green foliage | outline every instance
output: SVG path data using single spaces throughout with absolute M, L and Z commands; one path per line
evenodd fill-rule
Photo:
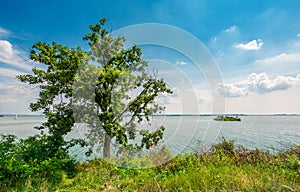
M 50 148 L 47 136 L 43 135 L 43 136 L 38 135 L 29 137 L 30 138 L 17 140 L 16 136 L 8 135 L 1 135 L 0 144 L 1 153 L 0 156 L 0 189 L 4 189 L 8 187 L 17 188 L 24 186 L 29 179 L 34 185 L 42 180 L 46 180 L 53 185 L 58 184 L 65 176 L 73 177 L 76 172 L 74 159 L 70 158 L 68 154 L 65 150 L 61 149 L 57 150 L 55 154 L 50 155 L 47 153 L 51 153 L 49 149 Z
M 234 153 L 224 153 L 223 148 L 227 149 L 227 147 L 221 147 L 216 150 L 214 146 L 206 152 L 199 154 L 191 153 L 174 157 L 168 163 L 148 169 L 130 169 L 117 167 L 104 159 L 95 159 L 85 163 L 78 163 L 77 167 L 79 172 L 74 178 L 66 178 L 61 171 L 62 165 L 68 166 L 60 160 L 43 160 L 39 165 L 39 170 L 35 169 L 25 184 L 20 185 L 20 180 L 14 183 L 14 187 L 6 185 L 2 182 L 1 187 L 1 191 L 98 191 L 187 191 L 282 191 L 300 191 L 300 173 L 297 167 L 300 160 L 295 154 L 289 154 L 299 148 L 299 145 L 292 148 L 277 154 L 272 154 L 256 150 L 250 150 L 239 147 L 234 147 Z M 5 136 L 0 143 L 7 155 L 13 154 L 9 148 L 13 147 L 14 151 L 19 146 L 12 136 Z M 149 163 L 149 159 L 144 158 L 126 162 L 131 163 L 130 167 L 134 167 L 135 163 L 139 168 L 142 163 Z M 18 176 L 21 171 L 33 169 L 26 169 L 26 166 L 15 166 L 18 162 L 14 160 L 14 170 L 11 166 L 10 173 L 16 173 L 18 169 Z M 167 149 L 164 146 L 161 150 L 154 152 L 154 155 L 158 155 L 165 156 L 169 154 Z M 42 179 L 46 173 L 48 171 L 49 180 L 38 180 L 39 175 Z M 216 146 L 223 146 L 223 141 Z M 58 184 L 57 179 L 63 180 Z M 1 169 L 3 171 L 3 163 Z M 33 177 L 36 173 L 37 177 Z
M 64 175 L 73 176 L 75 172 L 75 160 L 69 156 L 68 149 L 75 145 L 85 145 L 84 141 L 76 139 L 72 139 L 66 142 L 65 137 L 72 129 L 75 121 L 72 109 L 72 86 L 79 66 L 86 56 L 86 53 L 80 48 L 72 49 L 54 42 L 52 44 L 37 42 L 32 47 L 30 54 L 30 59 L 40 65 L 38 68 L 33 68 L 31 74 L 22 75 L 16 76 L 20 81 L 39 87 L 39 96 L 36 102 L 30 104 L 30 109 L 35 112 L 40 111 L 45 115 L 46 121 L 40 126 L 35 128 L 42 130 L 41 135 L 37 135 L 24 139 L 16 140 L 15 136 L 2 136 L 1 145 L 1 173 L 0 178 L 4 185 L 10 185 L 14 186 L 15 183 L 23 183 L 28 179 L 33 182 L 38 182 L 44 179 L 50 179 L 53 184 L 61 181 Z M 47 135 L 43 134 L 46 129 Z
M 256 150 L 250 150 L 243 148 L 236 148 L 231 141 L 224 141 L 214 146 L 206 152 L 201 154 L 190 153 L 185 155 L 180 155 L 175 157 L 166 164 L 149 169 L 129 169 L 116 167 L 102 159 L 92 161 L 82 165 L 82 171 L 74 178 L 62 184 L 59 188 L 62 191 L 98 191 L 102 190 L 115 191 L 213 191 L 300 191 L 300 174 L 294 166 L 299 159 L 294 155 L 272 154 Z M 144 160 L 142 160 L 134 162 L 138 164 Z M 229 149 L 230 153 L 224 153 Z
M 95 121 L 91 114 L 85 115 L 85 120 L 90 126 L 90 133 L 88 137 L 93 145 L 103 146 L 103 157 L 110 157 L 110 149 L 111 141 L 115 138 L 116 142 L 115 146 L 125 150 L 124 152 L 129 151 L 125 148 L 136 149 L 138 150 L 144 147 L 148 149 L 158 144 L 158 141 L 162 139 L 165 128 L 162 127 L 152 132 L 145 130 L 137 131 L 135 125 L 144 121 L 150 122 L 149 116 L 154 113 L 161 112 L 164 108 L 158 105 L 154 100 L 162 93 L 171 93 L 172 91 L 167 88 L 166 84 L 162 79 L 158 79 L 146 72 L 147 62 L 141 59 L 142 50 L 135 45 L 128 49 L 123 49 L 123 43 L 125 39 L 121 37 L 114 38 L 108 34 L 107 30 L 103 28 L 106 20 L 102 19 L 100 22 L 90 26 L 91 32 L 84 37 L 91 49 L 88 54 L 90 63 L 84 63 L 81 67 L 80 72 L 76 86 L 76 92 L 82 96 L 77 100 L 88 105 L 81 105 L 80 108 L 87 108 L 92 112 L 96 112 L 100 124 L 94 125 L 90 118 Z M 132 144 L 128 141 L 133 139 L 141 137 L 141 143 Z M 87 79 L 88 74 L 93 74 L 96 78 Z M 93 97 L 86 95 L 87 91 L 96 95 Z M 91 64 L 98 63 L 98 67 L 90 67 Z M 99 135 L 103 138 L 99 140 Z M 94 106 L 94 109 L 89 108 Z M 125 114 L 127 118 L 124 118 Z
M 66 148 L 79 143 L 82 145 L 83 141 L 77 140 L 72 140 L 69 142 L 64 141 L 64 136 L 70 132 L 75 122 L 72 109 L 72 87 L 76 73 L 80 64 L 84 60 L 86 53 L 80 48 L 72 49 L 54 42 L 51 45 L 46 43 L 38 42 L 33 45 L 30 54 L 30 59 L 41 65 L 41 68 L 32 68 L 32 74 L 20 75 L 17 77 L 21 82 L 28 83 L 32 85 L 37 85 L 39 88 L 39 96 L 36 102 L 30 104 L 31 111 L 42 111 L 46 118 L 46 121 L 36 129 L 42 130 L 46 129 L 49 135 L 47 138 L 48 148 L 45 152 L 46 157 L 52 158 L 54 154 L 55 154 L 64 147 Z M 29 138 L 27 143 L 34 142 L 34 138 Z
M 234 140 L 227 141 L 224 137 L 223 137 L 221 142 L 217 144 L 214 144 L 212 148 L 213 152 L 216 153 L 225 153 L 227 155 L 234 155 L 235 153 L 235 149 Z
M 158 151 L 152 151 L 145 157 L 134 159 L 126 159 L 124 167 L 139 168 L 150 164 L 156 165 L 164 162 L 168 163 L 149 169 L 129 169 L 117 167 L 107 162 L 103 159 L 93 160 L 87 163 L 76 163 L 67 150 L 74 145 L 86 145 L 85 141 L 74 139 L 66 142 L 65 137 L 73 128 L 75 121 L 73 103 L 82 102 L 75 110 L 88 111 L 96 111 L 96 117 L 84 115 L 83 120 L 92 127 L 90 134 L 94 139 L 90 144 L 104 143 L 104 156 L 108 157 L 110 153 L 109 148 L 111 139 L 115 138 L 123 156 L 130 156 L 137 151 L 155 146 L 163 138 L 164 126 L 152 132 L 146 130 L 136 131 L 136 124 L 145 121 L 150 122 L 149 116 L 164 109 L 155 103 L 155 99 L 162 93 L 171 93 L 162 79 L 156 79 L 154 75 L 146 73 L 147 62 L 141 59 L 141 51 L 136 45 L 128 49 L 123 48 L 124 37 L 113 38 L 103 27 L 107 19 L 103 19 L 94 25 L 90 25 L 91 33 L 84 36 L 91 48 L 91 52 L 85 52 L 80 48 L 72 49 L 54 42 L 51 44 L 39 42 L 33 45 L 30 55 L 30 59 L 40 64 L 40 68 L 33 68 L 32 74 L 17 76 L 20 81 L 39 87 L 39 95 L 38 100 L 30 105 L 31 111 L 42 111 L 47 121 L 36 129 L 47 131 L 47 135 L 43 134 L 32 136 L 26 139 L 18 139 L 11 135 L 0 135 L 0 191 L 53 191 L 57 190 L 66 191 L 97 191 L 101 190 L 150 191 L 219 191 L 223 190 L 236 191 L 282 191 L 287 190 L 296 191 L 300 190 L 300 147 L 296 146 L 284 152 L 277 154 L 241 148 L 236 148 L 233 141 L 224 140 L 220 143 L 215 145 L 208 151 L 197 155 L 192 153 L 175 157 L 171 160 L 170 151 L 165 147 Z M 88 81 L 73 87 L 76 83 L 86 80 L 89 75 L 97 78 L 94 82 Z M 74 99 L 74 92 L 83 90 L 83 98 L 78 100 Z M 141 142 L 132 144 L 128 141 L 137 138 L 139 133 Z M 92 66 L 92 62 L 98 62 L 100 66 Z M 93 87 L 92 92 L 84 91 Z M 132 92 L 137 93 L 133 97 Z
M 242 121 L 240 120 L 242 119 L 237 116 L 235 117 L 231 116 L 227 116 L 219 115 L 215 118 L 214 119 L 214 120 L 219 121 Z
M 6 145 L 12 145 L 12 151 L 8 151 L 11 155 L 5 157 L 4 161 L 9 161 L 0 168 L 5 170 L 2 175 L 3 181 L 9 185 L 14 185 L 14 183 L 23 183 L 29 180 L 34 183 L 50 179 L 52 184 L 56 184 L 60 182 L 65 175 L 70 176 L 74 176 L 76 163 L 73 158 L 69 155 L 68 150 L 71 146 L 78 145 L 85 146 L 84 140 L 72 139 L 66 142 L 65 137 L 73 128 L 75 121 L 72 108 L 72 86 L 79 66 L 87 54 L 80 48 L 72 49 L 54 42 L 51 44 L 39 42 L 33 45 L 30 54 L 30 59 L 40 65 L 40 68 L 32 68 L 32 74 L 21 75 L 17 76 L 20 81 L 39 87 L 39 96 L 36 102 L 30 104 L 31 111 L 42 111 L 47 120 L 40 126 L 35 128 L 42 130 L 41 134 L 17 141 L 13 141 L 11 137 L 3 138 Z M 46 129 L 47 135 L 43 134 Z
M 68 154 L 68 149 L 76 145 L 87 146 L 86 142 L 81 139 L 66 140 L 65 136 L 74 129 L 76 110 L 82 111 L 91 109 L 96 111 L 99 124 L 93 116 L 85 115 L 83 119 L 90 123 L 92 129 L 90 135 L 97 137 L 89 144 L 104 144 L 104 157 L 110 156 L 109 146 L 112 138 L 116 138 L 117 144 L 126 150 L 130 147 L 135 150 L 139 150 L 144 147 L 149 148 L 156 145 L 163 135 L 164 126 L 153 132 L 147 131 L 141 131 L 142 140 L 140 145 L 129 144 L 128 140 L 136 138 L 137 131 L 134 123 L 139 123 L 145 119 L 149 122 L 149 116 L 164 109 L 155 103 L 155 98 L 161 93 L 171 93 L 162 79 L 157 79 L 146 73 L 145 68 L 148 64 L 141 59 L 141 50 L 136 45 L 129 49 L 123 49 L 124 37 L 114 38 L 108 35 L 108 30 L 102 29 L 107 19 L 103 19 L 94 25 L 90 25 L 91 33 L 86 35 L 83 39 L 88 41 L 91 49 L 88 53 L 79 47 L 73 49 L 55 42 L 51 43 L 38 42 L 33 45 L 30 54 L 30 59 L 40 66 L 33 68 L 31 74 L 16 76 L 21 81 L 39 88 L 39 96 L 36 102 L 30 104 L 30 109 L 34 112 L 41 111 L 47 120 L 35 129 L 41 130 L 41 134 L 18 140 L 13 136 L 1 136 L 0 177 L 2 188 L 12 186 L 17 188 L 26 181 L 30 181 L 34 185 L 45 179 L 51 178 L 50 183 L 56 184 L 66 176 L 73 176 L 76 165 L 73 158 Z M 93 92 L 83 92 L 85 97 L 79 99 L 74 97 L 74 93 L 79 90 L 75 85 L 82 78 L 90 75 L 95 75 L 94 82 L 85 82 L 89 84 L 83 88 L 94 87 Z M 84 102 L 85 98 L 95 98 L 91 105 L 84 104 L 74 108 L 74 103 Z M 136 97 L 131 98 L 129 92 L 135 90 L 139 91 Z M 125 123 L 123 115 L 131 114 L 131 119 Z M 100 63 L 99 67 L 93 66 L 93 62 Z M 78 86 L 80 91 L 82 87 Z

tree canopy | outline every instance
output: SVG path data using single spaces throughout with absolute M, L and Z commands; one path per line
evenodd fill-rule
M 97 69 L 91 67 L 84 72 L 91 75 L 92 71 L 97 71 L 95 81 L 89 82 L 90 81 L 80 82 L 86 85 L 81 87 L 85 89 L 77 90 L 85 94 L 87 85 L 92 84 L 95 89 L 91 91 L 95 94 L 92 100 L 94 111 L 100 122 L 100 124 L 90 131 L 99 137 L 99 132 L 104 131 L 102 135 L 104 136 L 103 157 L 110 157 L 110 150 L 111 140 L 115 138 L 116 142 L 122 149 L 140 149 L 144 147 L 148 149 L 153 146 L 158 144 L 158 142 L 163 136 L 164 127 L 160 127 L 156 130 L 152 132 L 148 130 L 137 130 L 136 125 L 144 120 L 150 121 L 149 116 L 155 113 L 162 111 L 164 108 L 158 105 L 154 100 L 162 93 L 170 93 L 172 92 L 166 85 L 163 79 L 157 79 L 155 74 L 149 74 L 146 70 L 147 62 L 141 59 L 142 52 L 140 48 L 135 45 L 126 50 L 123 46 L 125 39 L 121 37 L 114 38 L 108 34 L 107 30 L 103 28 L 106 20 L 100 20 L 100 22 L 90 26 L 91 32 L 83 38 L 87 41 L 91 48 L 88 54 L 90 59 L 98 65 Z M 133 140 L 138 136 L 142 142 L 133 144 L 128 141 Z M 95 139 L 94 134 L 89 134 L 90 139 Z M 85 76 L 82 72 L 79 74 Z
M 141 59 L 142 52 L 140 48 L 135 45 L 128 49 L 123 48 L 123 44 L 125 40 L 123 37 L 112 37 L 104 27 L 106 19 L 101 19 L 99 22 L 89 27 L 91 32 L 82 38 L 88 42 L 90 49 L 86 51 L 79 47 L 75 49 L 54 42 L 51 44 L 39 42 L 33 45 L 30 55 L 30 59 L 40 64 L 41 68 L 33 68 L 32 74 L 22 75 L 18 76 L 18 80 L 34 85 L 38 85 L 40 91 L 39 96 L 36 102 L 30 104 L 31 111 L 42 111 L 48 120 L 37 128 L 41 130 L 47 129 L 52 146 L 51 150 L 58 150 L 61 146 L 80 144 L 98 145 L 103 148 L 103 157 L 110 157 L 110 148 L 113 138 L 116 146 L 121 149 L 136 149 L 149 148 L 158 144 L 158 141 L 162 139 L 165 128 L 161 127 L 153 131 L 137 129 L 136 125 L 143 121 L 150 122 L 149 116 L 165 109 L 156 103 L 155 99 L 162 93 L 172 93 L 163 80 L 156 78 L 156 74 L 149 74 L 146 70 L 148 63 Z M 85 122 L 90 128 L 87 134 L 90 141 L 84 141 L 76 139 L 66 142 L 64 137 L 73 129 L 77 118 L 81 122 Z M 128 142 L 137 138 L 141 139 L 139 143 Z

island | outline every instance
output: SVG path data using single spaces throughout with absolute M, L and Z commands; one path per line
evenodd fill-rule
M 227 116 L 219 115 L 215 118 L 214 119 L 214 120 L 219 121 L 241 121 L 241 119 L 237 116 L 235 117 L 231 116 Z

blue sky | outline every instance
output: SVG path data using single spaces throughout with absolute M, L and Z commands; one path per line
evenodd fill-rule
M 300 22 L 300 1 L 294 0 L 284 1 L 264 0 L 246 0 L 242 1 L 234 0 L 223 1 L 219 0 L 192 0 L 182 1 L 174 0 L 148 1 L 144 0 L 136 1 L 65 1 L 51 0 L 47 1 L 33 0 L 24 1 L 2 0 L 0 10 L 0 113 L 28 113 L 28 103 L 36 98 L 36 90 L 31 89 L 15 80 L 14 75 L 30 72 L 32 65 L 27 59 L 31 45 L 38 41 L 50 42 L 54 41 L 72 47 L 79 45 L 86 48 L 86 43 L 82 41 L 82 37 L 88 32 L 88 25 L 96 22 L 105 16 L 108 20 L 108 27 L 114 31 L 130 25 L 149 23 L 167 24 L 179 28 L 196 37 L 206 46 L 217 63 L 222 73 L 225 89 L 219 93 L 225 97 L 225 113 L 250 113 L 255 114 L 278 113 L 300 113 Z M 145 58 L 165 60 L 169 67 L 159 67 L 162 65 L 155 64 L 176 91 L 175 95 L 165 100 L 167 113 L 210 113 L 214 102 L 211 97 L 212 92 L 208 87 L 202 74 L 197 74 L 191 61 L 183 55 L 161 48 L 148 46 L 142 46 Z M 191 83 L 191 90 L 178 85 L 178 77 L 179 73 Z M 196 102 L 178 104 L 183 99 L 192 97 Z M 186 96 L 180 96 L 180 92 L 185 92 Z M 198 105 L 197 109 L 193 108 L 194 104 Z

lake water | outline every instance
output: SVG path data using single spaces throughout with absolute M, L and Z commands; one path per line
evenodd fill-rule
M 236 143 L 252 149 L 257 148 L 263 150 L 277 151 L 289 147 L 294 144 L 300 145 L 300 116 L 242 116 L 240 122 L 226 122 L 214 121 L 212 116 L 152 116 L 153 123 L 150 126 L 145 124 L 139 125 L 142 127 L 151 129 L 156 128 L 163 124 L 166 128 L 164 138 L 161 144 L 168 146 L 174 154 L 180 153 L 189 150 L 196 150 L 201 146 L 209 146 L 214 143 L 219 142 L 222 137 L 235 140 Z M 0 117 L 0 133 L 9 134 L 14 134 L 22 139 L 39 132 L 32 127 L 40 125 L 45 120 L 43 117 L 35 116 L 19 116 L 17 120 L 12 116 Z M 84 135 L 84 131 L 80 129 L 76 129 L 71 135 L 76 136 Z

